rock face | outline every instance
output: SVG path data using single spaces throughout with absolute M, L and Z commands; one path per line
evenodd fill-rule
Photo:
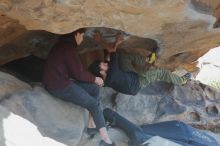
M 6 98 L 15 92 L 23 90 L 26 90 L 31 88 L 30 85 L 27 84 L 21 81 L 10 75 L 6 73 L 0 72 L 0 92 L 1 90 L 0 95 L 0 100 L 4 98 Z
M 94 146 L 98 144 L 101 138 L 97 135 L 92 139 L 89 139 L 88 135 L 84 132 L 88 119 L 88 111 L 76 105 L 62 101 L 48 94 L 43 88 L 38 85 L 33 88 L 30 87 L 26 88 L 24 83 L 23 90 L 19 90 L 15 91 L 12 87 L 10 91 L 6 89 L 8 85 L 19 81 L 15 78 L 8 75 L 8 80 L 2 79 L 6 77 L 5 73 L 1 73 L 1 81 L 6 83 L 1 85 L 6 87 L 1 89 L 1 91 L 9 92 L 7 97 L 0 95 L 2 99 L 0 103 L 0 124 L 0 143 L 4 146 L 11 146 L 9 142 L 11 141 L 17 144 L 26 146 L 31 143 L 28 141 L 22 140 L 22 137 L 29 139 L 28 133 L 32 133 L 33 137 L 30 137 L 31 141 L 36 141 L 36 145 L 40 143 L 43 146 L 47 146 L 47 144 L 51 144 L 59 146 L 65 145 L 72 146 L 78 145 L 83 146 Z M 191 81 L 190 83 L 183 87 L 175 86 L 169 84 L 158 82 L 141 91 L 135 96 L 130 96 L 118 93 L 111 89 L 106 87 L 101 89 L 102 107 L 114 107 L 116 111 L 137 125 L 142 124 L 171 120 L 180 120 L 198 127 L 200 128 L 212 130 L 216 132 L 219 130 L 219 108 L 220 92 L 213 89 L 198 82 Z M 128 146 L 128 138 L 123 132 L 112 128 L 109 131 L 110 137 L 115 141 L 117 145 L 124 146 Z M 21 138 L 13 137 L 13 133 L 19 133 Z M 9 127 L 17 126 L 21 128 L 14 130 Z M 21 131 L 22 125 L 26 125 L 25 130 Z M 17 125 L 18 121 L 23 124 L 19 126 Z
M 8 17 L 3 14 L 1 14 L 0 17 L 1 21 L 0 19 L 0 34 L 1 32 L 0 40 L 0 46 L 4 45 L 5 44 L 10 43 L 10 41 L 12 41 L 20 35 L 24 33 L 26 30 L 24 26 L 20 25 L 18 20 L 15 20 Z
M 23 92 L 20 92 L 11 96 L 10 99 L 3 101 L 2 105 L 6 106 L 10 111 L 23 117 L 29 120 L 38 126 L 38 130 L 45 136 L 49 137 L 55 140 L 59 141 L 68 145 L 77 145 L 81 139 L 82 133 L 87 124 L 87 120 L 88 114 L 85 110 L 77 106 L 72 104 L 68 104 L 59 100 L 53 98 L 41 88 L 35 88 L 32 90 L 27 90 Z
M 0 117 L 1 121 L 0 119 L 0 145 L 3 146 L 11 146 L 18 145 L 27 146 L 31 145 L 33 146 L 37 146 L 41 145 L 41 146 L 45 145 L 50 146 L 48 145 L 59 146 L 65 146 L 64 144 L 57 142 L 49 138 L 47 138 L 43 137 L 37 129 L 37 128 L 34 124 L 23 118 L 14 114 L 6 109 L 4 107 L 0 106 L 0 113 L 1 111 Z
M 116 94 L 112 93 L 112 96 L 116 97 L 116 108 L 118 112 L 129 119 L 133 122 L 139 125 L 146 123 L 153 123 L 162 121 L 173 120 L 180 120 L 193 125 L 202 126 L 207 129 L 212 129 L 214 126 L 218 131 L 219 121 L 219 110 L 220 92 L 214 88 L 210 87 L 198 82 L 192 81 L 185 86 L 175 86 L 161 82 L 155 83 L 143 90 L 139 92 L 139 94 L 135 96 L 125 95 L 120 93 Z M 203 125 L 204 122 L 207 125 Z
M 57 40 L 57 35 L 54 35 L 50 33 L 43 31 L 27 31 L 20 35 L 11 42 L 3 45 L 3 46 L 0 47 L 1 48 L 0 51 L 1 52 L 0 57 L 0 64 L 4 64 L 14 60 L 29 56 L 29 55 L 34 54 L 34 55 L 44 59 L 47 58 L 47 55 L 50 49 L 54 44 Z
M 218 6 L 219 2 L 218 0 L 213 0 L 210 2 L 203 0 L 193 0 L 192 2 L 187 0 L 183 0 L 174 2 L 169 0 L 159 1 L 154 1 L 150 0 L 144 1 L 131 0 L 125 1 L 110 1 L 76 0 L 73 1 L 67 0 L 54 1 L 50 0 L 41 0 L 37 1 L 31 0 L 14 1 L 10 0 L 5 0 L 1 2 L 0 9 L 3 13 L 8 15 L 9 17 L 20 20 L 20 23 L 27 27 L 29 29 L 40 29 L 47 30 L 51 32 L 63 34 L 80 27 L 95 26 L 103 26 L 120 29 L 129 32 L 141 35 L 154 34 L 159 34 L 163 28 L 164 24 L 170 24 L 175 23 L 177 24 L 188 21 L 193 21 L 193 17 L 195 19 L 206 21 L 205 18 L 203 19 L 198 16 L 194 16 L 189 12 L 194 12 L 190 9 L 191 5 L 195 10 L 205 12 L 203 13 L 210 14 L 213 10 L 215 13 L 215 8 Z
M 102 0 L 98 1 L 90 0 L 37 0 L 39 1 L 29 0 L 16 1 L 8 0 L 4 0 L 0 2 L 0 13 L 1 15 L 0 24 L 2 24 L 0 32 L 6 34 L 2 42 L 4 44 L 11 41 L 16 37 L 24 33 L 25 29 L 32 30 L 44 30 L 55 33 L 63 34 L 74 30 L 81 27 L 104 27 L 113 28 L 124 31 L 130 34 L 150 38 L 156 40 L 160 48 L 160 57 L 157 63 L 162 66 L 171 69 L 180 67 L 192 71 L 197 70 L 195 60 L 197 59 L 211 48 L 218 46 L 220 38 L 218 29 L 219 21 L 219 6 L 220 2 L 217 0 L 208 1 L 204 0 L 188 0 L 172 1 L 168 0 L 160 1 L 147 0 L 143 1 L 133 0 L 128 0 L 106 1 Z M 23 54 L 21 49 L 17 50 L 17 46 L 10 45 L 7 47 L 2 47 L 7 50 L 12 50 L 16 48 L 17 56 L 11 56 L 9 60 L 13 60 L 17 58 L 27 56 L 30 50 L 26 50 Z

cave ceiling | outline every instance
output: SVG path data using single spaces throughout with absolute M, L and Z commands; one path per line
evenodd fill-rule
M 169 68 L 173 68 L 182 67 L 189 70 L 195 70 L 196 60 L 210 49 L 214 47 L 219 46 L 220 42 L 219 22 L 220 18 L 220 0 L 180 0 L 176 1 L 170 0 L 88 0 L 1 0 L 0 5 L 0 51 L 5 51 L 5 49 L 9 49 L 6 54 L 14 51 L 14 56 L 12 55 L 10 59 L 3 56 L 3 60 L 0 54 L 0 63 L 3 64 L 11 60 L 30 54 L 33 50 L 33 48 L 28 49 L 27 45 L 24 47 L 17 47 L 20 42 L 24 42 L 24 38 L 30 38 L 33 34 L 42 35 L 44 34 L 49 35 L 44 32 L 49 32 L 52 34 L 62 34 L 70 32 L 78 28 L 85 27 L 103 27 L 112 28 L 123 31 L 131 35 L 153 39 L 157 42 L 160 49 L 158 63 L 162 66 Z M 52 37 L 49 37 L 49 40 L 56 40 Z M 21 49 L 25 47 L 25 51 Z M 36 49 L 39 45 L 35 46 Z

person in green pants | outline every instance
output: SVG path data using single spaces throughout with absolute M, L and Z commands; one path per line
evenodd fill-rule
M 152 64 L 148 62 L 152 59 L 149 57 L 147 61 L 144 57 L 137 54 L 133 54 L 125 52 L 121 52 L 118 56 L 118 61 L 120 69 L 125 72 L 133 72 L 138 74 L 139 78 L 140 87 L 143 88 L 144 88 L 151 83 L 157 81 L 163 81 L 168 83 L 172 83 L 176 85 L 182 85 L 186 83 L 188 78 L 185 76 L 189 76 L 189 74 L 187 74 L 183 77 L 181 77 L 173 73 L 168 70 L 162 69 L 152 68 L 154 69 L 149 69 L 149 66 Z
M 154 63 L 156 57 L 154 51 L 148 56 L 150 57 L 145 58 L 139 55 L 123 52 L 116 52 L 118 46 L 122 40 L 120 36 L 116 36 L 116 39 L 113 45 L 109 45 L 101 39 L 100 33 L 96 33 L 94 37 L 96 41 L 104 47 L 105 47 L 108 53 L 107 57 L 109 61 L 105 62 L 98 60 L 92 63 L 89 67 L 89 71 L 95 75 L 101 77 L 104 81 L 104 85 L 112 88 L 117 91 L 125 94 L 129 94 L 133 95 L 137 94 L 140 89 L 144 88 L 151 83 L 157 81 L 163 81 L 177 85 L 181 85 L 185 84 L 190 77 L 191 77 L 189 73 L 181 77 L 167 70 L 163 69 L 149 69 L 145 66 L 149 66 Z M 139 69 L 136 68 L 139 67 Z

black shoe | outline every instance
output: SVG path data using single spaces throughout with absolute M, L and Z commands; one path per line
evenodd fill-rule
M 98 130 L 97 128 L 87 128 L 86 131 L 87 134 L 90 135 L 94 135 L 100 132 Z
M 94 138 L 97 133 L 99 133 L 98 129 L 96 128 L 86 128 L 85 132 L 89 135 L 89 139 L 90 139 Z
M 188 80 L 190 80 L 192 78 L 192 74 L 191 73 L 187 73 L 185 74 L 181 77 L 182 79 L 182 85 L 186 84 Z
M 114 142 L 111 143 L 113 144 L 109 144 L 102 140 L 101 140 L 99 144 L 99 146 L 116 146 Z
M 191 79 L 192 78 L 192 74 L 191 73 L 187 73 L 183 75 L 184 76 L 181 76 L 187 80 Z
M 96 128 L 88 128 L 87 127 L 86 132 L 89 136 L 89 139 L 93 139 L 95 136 L 95 135 L 99 133 L 98 129 Z

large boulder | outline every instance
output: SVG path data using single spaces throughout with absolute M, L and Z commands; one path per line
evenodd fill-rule
M 9 91 L 6 98 L 0 102 L 0 108 L 2 127 L 0 127 L 0 139 L 3 146 L 11 146 L 11 141 L 18 145 L 30 145 L 30 141 L 29 134 L 33 135 L 33 141 L 38 141 L 34 144 L 44 146 L 53 143 L 58 146 L 64 145 L 73 146 L 77 145 L 84 146 L 97 146 L 100 140 L 100 136 L 98 134 L 91 140 L 84 131 L 88 123 L 88 111 L 74 104 L 63 101 L 52 96 L 40 86 L 36 84 L 32 89 L 27 84 L 27 88 L 20 88 L 23 90 Z M 216 102 L 219 100 L 219 91 L 198 82 L 192 81 L 184 86 L 172 86 L 174 85 L 159 82 L 151 85 L 147 88 L 140 92 L 135 96 L 126 95 L 118 93 L 110 88 L 101 88 L 101 97 L 102 107 L 108 107 L 113 108 L 120 114 L 137 125 L 147 123 L 152 123 L 171 120 L 180 120 L 198 127 L 213 130 L 217 130 L 218 124 L 219 103 Z M 110 136 L 117 145 L 123 146 L 127 146 L 129 140 L 125 134 L 120 130 L 111 128 L 109 131 Z M 7 87 L 11 80 L 5 80 L 3 77 L 2 82 L 4 81 L 3 87 Z M 21 137 L 15 136 L 15 134 L 19 133 Z M 4 73 L 5 77 L 12 77 Z M 12 81 L 16 79 L 19 82 L 23 83 L 14 77 Z M 23 124 L 18 126 L 18 122 Z M 210 101 L 208 97 L 213 98 Z M 26 142 L 24 137 L 28 139 Z M 18 128 L 13 128 L 14 125 Z
M 11 112 L 7 109 L 1 105 L 0 106 L 0 145 L 3 146 L 50 146 L 65 146 L 65 145 L 54 140 L 50 138 L 46 137 L 45 137 L 41 134 L 37 128 L 38 127 L 26 119 L 22 118 L 22 117 L 15 114 Z
M 171 1 L 167 0 L 161 1 L 135 1 L 131 0 L 121 1 L 105 1 L 103 0 L 99 1 L 87 0 L 89 1 L 81 0 L 62 0 L 58 1 L 46 0 L 48 1 L 42 0 L 37 1 L 31 0 L 25 0 L 19 1 L 5 0 L 0 2 L 0 11 L 8 16 L 17 20 L 29 29 L 41 29 L 63 34 L 80 27 L 91 26 L 103 26 L 120 29 L 129 32 L 141 35 L 147 35 L 158 34 L 164 29 L 186 22 L 193 24 L 200 23 L 199 26 L 206 25 L 213 23 L 215 20 L 203 14 L 213 14 L 211 12 L 215 10 L 219 4 L 219 0 L 212 0 L 212 3 L 204 0 L 180 1 Z M 195 12 L 203 12 L 202 16 Z
M 219 111 L 220 91 L 212 87 L 203 84 L 198 81 L 189 81 L 187 85 L 181 86 L 175 86 L 167 84 L 166 88 L 162 88 L 165 83 L 161 83 L 159 82 L 154 84 L 161 84 L 163 85 L 159 86 L 150 85 L 145 89 L 135 96 L 120 94 L 122 93 L 118 93 L 116 97 L 116 110 L 121 114 L 126 117 L 133 122 L 137 124 L 152 123 L 163 121 L 174 120 L 180 120 L 193 125 L 202 127 L 206 129 L 219 129 Z
M 7 73 L 1 72 L 0 70 L 0 92 L 1 90 L 0 95 L 0 100 L 9 96 L 16 92 L 23 90 L 31 89 L 31 86 L 24 82 Z
M 4 46 L 1 50 L 5 55 L 0 56 L 0 64 L 29 55 L 32 50 L 32 43 L 29 44 L 29 48 L 21 44 L 14 44 L 13 41 L 16 40 L 28 30 L 44 30 L 58 34 L 62 34 L 70 32 L 78 28 L 85 27 L 102 27 L 113 28 L 130 34 L 149 38 L 155 40 L 160 48 L 160 57 L 158 60 L 158 64 L 167 68 L 172 69 L 180 67 L 192 71 L 197 70 L 195 61 L 210 49 L 219 45 L 220 41 L 220 37 L 218 29 L 219 21 L 219 0 L 205 1 L 207 0 L 192 0 L 172 1 L 168 0 L 158 1 L 149 1 L 126 0 L 108 1 L 102 0 L 98 1 L 90 0 L 55 0 L 57 1 L 49 0 L 22 0 L 18 1 L 8 0 L 4 0 L 0 2 L 0 24 L 2 25 L 0 28 L 1 37 L 0 46 Z M 45 42 L 43 38 L 41 41 Z M 108 34 L 110 37 L 112 34 Z
M 44 90 L 39 87 L 37 87 L 32 90 L 28 90 L 24 91 L 14 94 L 7 99 L 0 103 L 5 106 L 9 110 L 18 115 L 27 119 L 37 126 L 38 130 L 40 131 L 43 136 L 49 137 L 60 142 L 68 145 L 73 146 L 78 144 L 80 140 L 85 127 L 86 127 L 88 120 L 88 112 L 84 109 L 80 107 L 73 104 L 62 101 L 51 96 Z

